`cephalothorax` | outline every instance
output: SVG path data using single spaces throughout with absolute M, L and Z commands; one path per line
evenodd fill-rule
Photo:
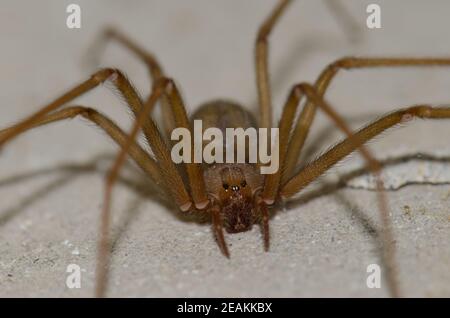
M 217 202 L 220 207 L 220 218 L 227 232 L 232 233 L 242 232 L 250 229 L 255 222 L 259 221 L 256 201 L 259 193 L 263 186 L 263 178 L 259 173 L 257 165 L 249 163 L 216 163 L 212 164 L 203 164 L 203 171 L 204 179 L 207 180 L 206 186 L 206 190 L 211 197 Z M 191 120 L 201 119 L 205 129 L 212 127 L 218 128 L 223 131 L 227 128 L 247 128 L 256 126 L 256 121 L 253 115 L 237 104 L 221 100 L 217 100 L 206 104 L 200 107 L 192 116 Z M 222 142 L 225 154 L 228 150 L 235 152 L 235 148 L 229 147 L 225 138 Z
M 341 69 L 391 67 L 432 66 L 450 66 L 450 58 L 342 58 L 328 65 L 314 84 L 298 83 L 293 86 L 284 105 L 279 123 L 279 169 L 273 174 L 261 175 L 256 164 L 243 163 L 235 164 L 211 164 L 187 163 L 177 166 L 171 159 L 169 146 L 150 114 L 156 103 L 161 102 L 164 127 L 167 134 L 177 127 L 190 129 L 192 119 L 199 118 L 203 120 L 205 127 L 216 127 L 220 129 L 235 127 L 273 128 L 271 97 L 268 64 L 268 36 L 291 0 L 280 0 L 272 12 L 260 27 L 256 38 L 255 55 L 256 74 L 259 105 L 257 120 L 243 108 L 231 102 L 217 101 L 203 105 L 189 120 L 182 99 L 174 82 L 165 76 L 155 57 L 138 46 L 116 30 L 108 29 L 97 43 L 102 44 L 111 39 L 117 40 L 139 57 L 147 66 L 152 79 L 151 95 L 143 101 L 126 77 L 118 69 L 108 68 L 99 70 L 86 80 L 21 122 L 0 132 L 0 148 L 18 135 L 34 127 L 77 116 L 82 116 L 99 126 L 120 146 L 121 150 L 106 179 L 105 194 L 100 230 L 101 236 L 98 253 L 96 294 L 101 297 L 105 294 L 107 279 L 107 268 L 110 250 L 109 237 L 111 191 L 127 154 L 138 164 L 149 178 L 162 187 L 181 212 L 206 213 L 212 221 L 214 233 L 222 253 L 228 257 L 229 253 L 223 232 L 235 233 L 248 230 L 256 223 L 262 226 L 265 250 L 269 249 L 269 208 L 281 200 L 291 198 L 345 157 L 358 149 L 368 162 L 370 169 L 378 176 L 380 165 L 363 145 L 390 127 L 415 117 L 437 119 L 450 118 L 450 108 L 422 105 L 405 108 L 386 115 L 353 133 L 342 118 L 324 99 L 324 95 L 333 78 Z M 121 93 L 136 119 L 133 128 L 129 134 L 124 133 L 114 122 L 94 109 L 81 106 L 61 107 L 106 81 L 111 82 Z M 318 108 L 325 112 L 334 124 L 347 135 L 345 139 L 296 172 L 300 153 Z M 395 272 L 394 251 L 386 201 L 382 191 L 382 183 L 378 180 L 378 189 L 385 247 L 386 273 L 393 296 L 400 294 Z M 141 128 L 153 154 L 149 154 L 134 140 Z M 301 111 L 297 112 L 299 105 L 303 105 Z

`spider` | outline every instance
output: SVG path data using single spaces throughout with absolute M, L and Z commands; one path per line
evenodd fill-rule
M 450 65 L 450 58 L 366 58 L 346 57 L 329 64 L 322 72 L 314 84 L 302 83 L 295 84 L 291 89 L 284 105 L 278 126 L 280 143 L 279 152 L 280 167 L 274 174 L 259 175 L 258 164 L 241 163 L 204 165 L 196 163 L 188 163 L 178 167 L 171 159 L 169 146 L 151 115 L 155 105 L 160 101 L 164 130 L 168 135 L 176 127 L 191 129 L 191 122 L 195 119 L 201 119 L 212 127 L 248 127 L 271 128 L 273 124 L 271 94 L 268 61 L 269 35 L 292 0 L 280 0 L 258 30 L 255 48 L 255 62 L 259 108 L 258 118 L 238 104 L 224 100 L 212 101 L 202 106 L 189 118 L 179 91 L 173 80 L 166 76 L 156 58 L 141 48 L 117 30 L 110 28 L 105 31 L 102 41 L 116 40 L 131 51 L 145 63 L 152 80 L 151 95 L 143 100 L 120 70 L 112 68 L 101 69 L 93 75 L 16 125 L 0 131 L 0 148 L 19 135 L 33 128 L 66 119 L 81 116 L 91 121 L 105 131 L 121 148 L 105 180 L 104 204 L 102 209 L 96 271 L 96 296 L 104 296 L 106 292 L 110 249 L 109 239 L 110 205 L 113 187 L 127 155 L 131 157 L 147 176 L 166 191 L 182 213 L 205 214 L 210 218 L 217 243 L 224 256 L 231 257 L 224 236 L 224 231 L 231 233 L 247 231 L 255 224 L 261 224 L 265 251 L 269 250 L 269 211 L 282 201 L 290 199 L 344 158 L 356 150 L 361 152 L 378 181 L 379 208 L 383 223 L 383 236 L 387 275 L 392 296 L 401 295 L 396 276 L 395 258 L 386 197 L 382 190 L 382 182 L 379 177 L 380 165 L 364 144 L 387 129 L 415 118 L 443 119 L 450 118 L 450 108 L 418 105 L 398 110 L 384 116 L 355 132 L 351 131 L 344 120 L 324 98 L 327 88 L 340 70 L 360 68 L 398 67 Z M 122 95 L 136 118 L 133 127 L 128 135 L 109 118 L 92 108 L 80 106 L 65 106 L 71 101 L 105 82 L 111 82 Z M 297 162 L 318 108 L 348 137 L 297 171 Z M 134 140 L 141 129 L 153 153 L 148 153 Z

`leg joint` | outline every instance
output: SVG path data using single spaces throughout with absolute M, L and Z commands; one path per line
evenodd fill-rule
M 98 110 L 97 112 L 95 109 L 88 107 L 80 107 L 80 115 L 81 115 L 86 118 L 90 119 L 93 115 L 98 114 Z
M 413 108 L 415 113 L 416 113 L 416 116 L 424 118 L 431 117 L 431 115 L 433 108 L 430 106 L 424 105 L 420 105 L 422 106 L 417 106 Z
M 316 89 L 310 84 L 306 82 L 300 82 L 302 83 L 295 84 L 292 89 L 292 90 L 296 95 L 298 99 L 301 95 L 303 93 L 308 95 L 312 95 L 316 93 Z
M 98 84 L 100 84 L 106 81 L 116 82 L 117 80 L 125 78 L 125 77 L 121 71 L 117 69 L 113 68 L 104 68 L 95 73 L 92 77 L 93 80 Z
M 330 64 L 329 67 L 330 68 L 334 70 L 339 69 L 347 69 L 357 64 L 358 58 L 352 57 L 343 57 Z
M 164 93 L 169 94 L 171 93 L 175 85 L 174 81 L 170 78 L 163 76 L 159 78 L 153 83 L 153 90 L 160 89 L 164 92 Z

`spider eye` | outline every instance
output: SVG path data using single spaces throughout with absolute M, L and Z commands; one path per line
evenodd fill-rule
M 223 183 L 223 185 L 222 185 L 225 190 L 228 190 L 229 186 L 227 183 Z
M 245 187 L 247 184 L 245 180 L 243 181 L 242 181 L 240 185 L 242 186 L 240 187 Z

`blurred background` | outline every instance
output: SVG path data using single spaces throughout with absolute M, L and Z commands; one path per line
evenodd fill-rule
M 150 82 L 144 65 L 119 44 L 111 42 L 95 64 L 89 63 L 89 50 L 107 24 L 113 26 L 156 55 L 167 74 L 176 80 L 189 110 L 210 99 L 228 97 L 254 109 L 256 98 L 253 51 L 257 29 L 276 2 L 267 0 L 227 1 L 192 0 L 188 1 L 19 1 L 2 0 L 0 6 L 0 127 L 11 125 L 87 78 L 100 66 L 111 66 L 123 70 L 144 97 L 149 93 Z M 115 243 L 109 294 L 113 296 L 236 296 L 288 297 L 307 296 L 359 296 L 380 297 L 389 295 L 384 283 L 381 289 L 367 289 L 366 284 L 366 265 L 379 262 L 379 249 L 371 224 L 378 226 L 375 195 L 372 191 L 345 189 L 322 195 L 290 207 L 272 220 L 272 244 L 270 253 L 264 253 L 259 228 L 227 237 L 231 252 L 231 260 L 224 259 L 214 241 L 209 226 L 181 220 L 172 212 L 152 201 L 143 189 L 119 184 L 114 197 Z M 93 292 L 97 227 L 102 197 L 103 174 L 117 148 L 105 135 L 82 120 L 74 119 L 32 131 L 18 138 L 2 150 L 0 158 L 0 296 L 91 296 Z M 368 29 L 366 8 L 372 1 L 340 1 L 357 26 L 350 34 L 323 1 L 295 1 L 270 36 L 270 64 L 275 119 L 280 117 L 281 107 L 292 85 L 302 81 L 313 82 L 327 64 L 343 56 L 450 57 L 448 1 L 375 1 L 381 8 L 382 29 Z M 450 296 L 449 209 L 450 187 L 446 185 L 415 185 L 389 193 L 399 253 L 401 283 L 407 296 Z M 326 97 L 355 129 L 388 111 L 418 103 L 450 104 L 450 68 L 360 70 L 340 73 Z M 450 156 L 450 126 L 448 121 L 420 122 L 387 133 L 370 145 L 379 159 L 421 152 L 438 156 Z M 111 90 L 101 87 L 78 99 L 75 103 L 98 108 L 126 129 L 132 123 L 128 112 Z M 312 158 L 342 137 L 320 113 L 306 146 L 305 159 Z M 83 267 L 82 289 L 72 290 L 65 287 L 66 268 L 72 262 Z M 81 6 L 81 29 L 68 29 L 66 8 L 71 2 Z M 356 158 L 337 168 L 346 170 L 359 164 Z M 133 178 L 139 172 L 131 166 L 128 170 Z

